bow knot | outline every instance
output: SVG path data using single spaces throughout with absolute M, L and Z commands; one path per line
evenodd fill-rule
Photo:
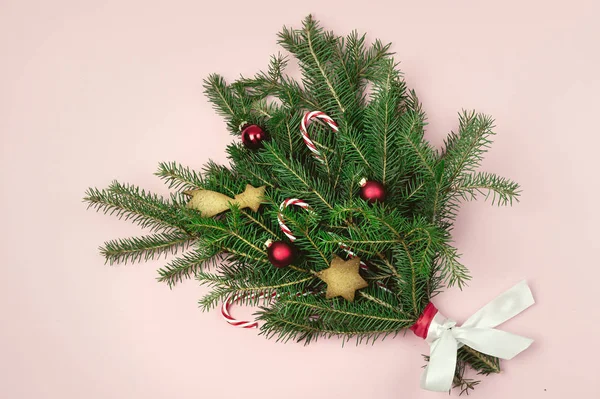
M 482 353 L 504 359 L 510 359 L 529 347 L 534 340 L 496 329 L 495 327 L 518 314 L 534 304 L 534 300 L 530 290 L 525 281 L 522 281 L 487 304 L 472 316 L 461 326 L 457 326 L 457 322 L 442 315 L 432 304 L 428 304 L 419 320 L 411 328 L 415 334 L 425 339 L 430 344 L 430 354 L 429 363 L 423 374 L 421 382 L 422 388 L 433 391 L 448 391 L 452 386 L 456 366 L 457 350 L 464 345 L 468 346 Z
M 431 343 L 440 338 L 445 332 L 450 331 L 451 334 L 452 329 L 456 326 L 457 322 L 448 318 L 444 318 L 440 312 L 436 313 L 445 319 L 440 323 L 432 322 L 428 333 L 426 338 L 426 342 Z

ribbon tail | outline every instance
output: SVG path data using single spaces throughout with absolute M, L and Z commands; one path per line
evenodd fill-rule
M 446 330 L 441 337 L 432 343 L 431 347 L 429 363 L 426 368 L 422 376 L 421 383 L 421 388 L 431 391 L 442 392 L 448 392 L 452 387 L 456 366 L 458 342 L 454 337 L 450 330 Z
M 496 329 L 455 327 L 454 330 L 454 337 L 462 344 L 464 344 L 482 353 L 504 359 L 508 360 L 525 350 L 533 343 L 532 339 Z
M 461 327 L 484 328 L 494 328 L 517 315 L 535 303 L 533 296 L 530 289 L 525 280 L 523 280 L 511 288 L 495 298 L 470 317 Z

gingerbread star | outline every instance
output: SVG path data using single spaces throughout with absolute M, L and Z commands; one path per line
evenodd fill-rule
M 326 298 L 328 299 L 340 296 L 351 302 L 354 300 L 356 290 L 367 287 L 368 283 L 360 276 L 359 271 L 360 258 L 356 257 L 346 261 L 335 255 L 334 256 L 329 268 L 322 271 L 317 276 L 327 284 Z

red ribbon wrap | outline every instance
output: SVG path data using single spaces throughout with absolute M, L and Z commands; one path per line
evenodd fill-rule
M 410 328 L 416 336 L 426 339 L 429 328 L 432 321 L 434 317 L 438 311 L 436 307 L 431 303 L 428 303 L 423 312 L 417 321 Z

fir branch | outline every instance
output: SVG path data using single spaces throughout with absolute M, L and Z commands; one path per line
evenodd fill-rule
M 406 108 L 399 120 L 400 126 L 398 139 L 401 147 L 400 151 L 403 153 L 407 168 L 420 175 L 424 175 L 431 179 L 435 179 L 435 175 L 434 168 L 437 162 L 436 153 L 427 142 L 423 140 L 423 132 L 425 124 L 425 117 L 415 92 L 411 90 L 405 100 L 406 102 Z
M 365 55 L 365 62 L 363 66 L 360 70 L 360 73 L 368 79 L 372 79 L 373 74 L 377 72 L 379 61 L 384 59 L 394 54 L 388 50 L 391 48 L 391 43 L 384 44 L 377 38 L 372 45 L 367 51 Z
M 241 122 L 242 117 L 240 118 L 236 109 L 235 93 L 231 87 L 227 85 L 223 77 L 217 74 L 210 74 L 204 81 L 204 88 L 205 92 L 217 113 L 225 117 L 232 127 L 234 127 L 236 121 Z
M 303 232 L 303 238 L 300 239 L 305 239 L 309 244 L 310 242 L 310 248 L 317 253 L 320 257 L 323 263 L 322 263 L 325 267 L 329 265 L 331 261 L 330 257 L 326 256 L 322 249 L 321 248 L 313 239 L 308 229 L 304 229 Z M 301 243 L 302 242 L 298 242 L 297 245 Z
M 163 267 L 158 270 L 159 276 L 158 281 L 167 283 L 171 287 L 182 281 L 196 275 L 201 268 L 208 263 L 214 260 L 220 251 L 213 250 L 209 247 L 205 246 L 197 246 L 199 247 L 185 253 L 180 257 L 173 260 Z
M 335 89 L 325 70 L 325 62 L 320 60 L 320 58 L 315 47 L 315 36 L 318 36 L 319 34 L 316 22 L 310 16 L 305 20 L 304 27 L 304 34 L 306 38 L 306 42 L 311 56 L 313 58 L 314 64 L 318 69 L 323 79 L 336 102 L 343 113 L 345 110 L 341 102 L 340 98 Z
M 371 163 L 368 158 L 370 158 L 369 154 L 367 154 L 366 149 L 361 142 L 359 132 L 355 132 L 357 135 L 352 135 L 353 130 L 350 130 L 347 134 L 341 137 L 345 138 L 349 144 L 354 151 L 351 151 L 350 154 L 354 154 L 358 155 L 358 160 L 363 163 L 369 171 L 373 171 L 373 167 Z
M 267 144 L 265 147 L 265 154 L 269 155 L 272 161 L 271 163 L 276 170 L 283 174 L 288 180 L 296 181 L 296 185 L 298 192 L 308 192 L 318 198 L 319 202 L 325 205 L 330 209 L 334 208 L 326 198 L 326 195 L 320 193 L 317 188 L 320 185 L 305 174 L 304 168 L 298 163 L 292 160 L 285 159 L 280 153 L 275 145 Z
M 366 34 L 359 35 L 357 31 L 353 31 L 346 39 L 346 44 L 345 53 L 346 63 L 350 71 L 349 78 L 350 81 L 357 80 L 364 84 L 364 81 L 373 79 L 373 74 L 378 72 L 378 66 L 380 61 L 392 55 L 389 51 L 392 43 L 384 44 L 378 39 L 371 45 L 369 49 L 365 50 Z
M 278 280 L 284 280 L 284 282 L 265 284 L 260 283 L 254 284 L 248 281 L 240 279 L 230 279 L 231 274 L 227 275 L 218 275 L 213 273 L 199 272 L 196 277 L 200 284 L 211 286 L 211 291 L 200 299 L 198 303 L 203 310 L 209 310 L 215 307 L 218 303 L 223 301 L 230 297 L 238 297 L 241 303 L 254 305 L 258 299 L 257 296 L 263 294 L 268 297 L 271 293 L 276 292 L 281 295 L 296 290 L 301 291 L 304 285 L 314 280 L 315 276 L 301 277 L 296 277 L 290 280 L 286 280 L 279 277 Z
M 279 236 L 270 228 L 265 225 L 264 221 L 261 222 L 261 221 L 256 218 L 246 210 L 241 210 L 241 213 L 245 215 L 246 218 L 250 219 L 250 221 L 260 227 L 272 237 L 277 239 Z
M 144 228 L 148 228 L 154 231 L 169 231 L 176 230 L 185 231 L 184 224 L 176 209 L 179 204 L 173 204 L 156 195 L 149 194 L 135 186 L 127 185 L 123 185 L 115 181 L 106 190 L 99 190 L 95 188 L 89 188 L 83 201 L 89 204 L 88 206 L 104 213 L 114 215 L 120 219 L 130 220 Z
M 316 295 L 309 295 L 275 301 L 270 308 L 263 308 L 258 314 L 258 319 L 265 322 L 261 328 L 261 333 L 269 337 L 276 336 L 278 340 L 286 341 L 290 339 L 294 339 L 308 343 L 320 336 L 337 336 L 346 340 L 355 336 L 359 343 L 363 340 L 374 340 L 396 332 L 415 320 L 409 319 L 398 319 L 395 312 L 388 310 L 384 311 L 375 304 L 363 301 L 359 310 L 344 301 L 328 300 Z
M 232 238 L 244 244 L 258 253 L 263 255 L 267 255 L 265 251 L 257 246 L 239 233 L 239 231 L 235 231 L 228 228 L 225 224 L 221 223 L 209 218 L 200 218 L 191 221 L 190 228 L 194 231 L 212 230 L 218 232 L 222 239 Z
M 453 388 L 458 388 L 460 391 L 459 396 L 464 394 L 469 395 L 470 391 L 474 390 L 475 386 L 477 386 L 481 381 L 465 378 L 465 375 L 467 363 L 458 359 L 453 382 Z
M 412 181 L 408 183 L 407 190 L 405 197 L 407 201 L 411 200 L 414 197 L 420 193 L 422 193 L 425 185 L 425 181 L 422 181 L 418 183 L 413 181 Z
M 231 247 L 225 247 L 225 246 L 221 248 L 225 252 L 231 255 L 234 259 L 239 260 L 249 261 L 267 264 L 270 264 L 264 257 L 260 257 L 254 256 L 252 254 L 235 249 Z
M 457 356 L 457 362 L 453 380 L 453 388 L 461 389 L 459 395 L 466 394 L 468 395 L 481 381 L 465 378 L 466 369 L 467 365 L 476 370 L 479 374 L 486 375 L 500 372 L 499 359 L 479 352 L 465 345 L 458 349 Z M 430 361 L 430 356 L 424 356 L 426 361 Z
M 295 81 L 281 74 L 278 80 L 273 80 L 270 72 L 261 72 L 253 78 L 241 78 L 233 84 L 243 86 L 252 95 L 257 98 L 265 98 L 271 96 L 278 98 L 288 109 L 321 109 L 315 98 L 313 98 Z
M 217 286 L 212 288 L 210 292 L 198 300 L 198 305 L 202 311 L 209 311 L 217 307 L 220 303 L 224 303 L 228 299 L 239 295 L 236 289 L 230 287 L 222 286 Z M 201 282 L 201 284 L 208 284 L 209 279 L 206 273 L 198 274 L 198 278 Z
M 363 291 L 358 291 L 359 295 L 367 300 L 371 301 L 375 303 L 380 306 L 385 307 L 394 311 L 395 312 L 399 313 L 406 316 L 406 313 L 404 312 L 400 309 L 381 299 L 369 294 L 368 293 Z M 369 280 L 368 277 L 367 280 Z M 414 320 L 413 323 L 414 325 Z
M 463 111 L 459 119 L 460 124 L 458 134 L 452 132 L 445 141 L 445 152 L 443 155 L 446 167 L 446 180 L 450 185 L 460 176 L 466 173 L 473 173 L 480 166 L 483 156 L 487 151 L 492 143 L 491 137 L 495 134 L 492 129 L 494 121 L 491 117 L 481 114 Z
M 395 317 L 384 317 L 373 314 L 359 313 L 359 312 L 340 309 L 337 309 L 330 306 L 306 303 L 294 300 L 282 300 L 284 301 L 279 301 L 282 306 L 288 304 L 294 306 L 305 307 L 312 310 L 317 311 L 320 313 L 330 313 L 337 314 L 343 317 L 345 316 L 368 320 L 373 320 L 381 322 L 394 322 L 409 326 L 414 323 L 414 319 L 410 318 L 404 319 L 399 319 Z
M 453 192 L 460 196 L 467 201 L 476 199 L 478 194 L 484 196 L 486 201 L 491 197 L 492 206 L 496 204 L 500 206 L 512 204 L 514 200 L 519 201 L 520 190 L 518 183 L 503 177 L 500 177 L 491 173 L 481 172 L 474 174 L 467 174 L 462 177 L 453 190 Z
M 203 187 L 203 179 L 200 173 L 194 171 L 175 162 L 161 162 L 155 175 L 164 180 L 170 189 L 175 189 L 181 191 L 199 189 Z
M 459 289 L 463 288 L 471 278 L 468 269 L 458 260 L 460 256 L 455 248 L 447 244 L 442 246 L 439 252 L 439 259 L 442 275 L 442 279 L 446 281 L 448 288 L 457 285 Z
M 465 345 L 458 350 L 458 360 L 467 363 L 480 374 L 487 375 L 493 373 L 500 373 L 501 369 L 499 359 L 495 357 L 481 353 Z
M 238 175 L 243 174 L 246 176 L 250 183 L 256 186 L 260 186 L 264 185 L 273 189 L 278 180 L 276 176 L 270 175 L 267 168 L 265 166 L 260 164 L 260 159 L 256 158 L 251 155 L 244 155 L 245 150 L 238 145 L 230 145 L 227 149 L 230 158 L 234 160 L 233 171 Z
M 333 112 L 335 106 L 335 112 L 333 116 L 344 114 L 345 107 L 342 101 L 344 94 L 338 92 L 337 83 L 333 81 L 332 64 L 338 44 L 338 39 L 329 32 L 324 32 L 310 15 L 303 21 L 303 30 L 294 30 L 284 27 L 279 36 L 279 43 L 298 59 L 302 71 L 304 86 L 318 99 L 322 99 L 321 104 L 325 112 Z
M 291 123 L 286 123 L 285 126 L 285 132 L 287 135 L 289 147 L 289 152 L 287 153 L 292 154 L 294 151 L 294 141 L 292 135 L 292 130 L 290 124 Z
M 109 264 L 120 263 L 146 261 L 163 255 L 172 254 L 176 254 L 178 250 L 187 248 L 195 237 L 181 232 L 175 231 L 176 232 L 159 233 L 141 237 L 136 237 L 112 240 L 105 243 L 100 252 L 106 259 Z
M 308 344 L 316 340 L 320 336 L 331 338 L 333 337 L 342 338 L 342 343 L 353 338 L 357 338 L 357 343 L 373 341 L 384 338 L 389 335 L 393 335 L 397 334 L 397 328 L 392 328 L 385 330 L 376 329 L 363 331 L 345 330 L 333 328 L 324 328 L 291 321 L 283 316 L 270 316 L 265 324 L 261 328 L 260 334 L 270 338 L 277 335 L 277 341 L 287 342 L 291 339 Z M 263 320 L 260 315 L 258 320 Z
M 272 118 L 274 114 L 278 111 L 278 106 L 270 102 L 266 99 L 260 99 L 252 102 L 250 107 L 251 111 L 263 117 L 268 118 Z
M 403 100 L 405 88 L 404 82 L 400 78 L 399 73 L 395 68 L 394 59 L 387 59 L 381 62 L 380 72 L 373 77 L 373 93 L 371 101 L 365 110 L 365 129 L 369 131 L 374 142 L 373 163 L 376 167 L 377 177 L 383 184 L 387 184 L 391 176 L 397 176 L 402 160 L 400 152 L 401 146 L 396 143 L 401 124 L 397 110 Z
M 231 197 L 234 197 L 244 191 L 247 183 L 248 183 L 246 179 L 241 177 L 235 170 L 230 169 L 225 166 L 217 164 L 213 161 L 209 161 L 203 168 L 203 175 L 201 188 L 212 191 L 221 192 Z

